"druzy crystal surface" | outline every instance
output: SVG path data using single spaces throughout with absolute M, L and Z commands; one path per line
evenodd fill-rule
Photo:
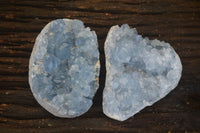
M 47 24 L 41 32 L 36 39 L 34 47 L 31 56 L 29 64 L 29 81 L 32 92 L 34 96 L 41 106 L 51 113 L 56 116 L 61 117 L 71 118 L 79 116 L 87 111 L 91 106 L 93 97 L 98 87 L 98 80 L 100 64 L 99 63 L 99 54 L 98 50 L 97 37 L 95 32 L 90 30 L 90 28 L 85 28 L 82 22 L 78 20 L 62 19 L 57 19 Z
M 179 57 L 169 43 L 157 40 L 149 40 L 148 38 L 144 38 L 140 35 L 138 35 L 135 28 L 131 29 L 127 24 L 120 26 L 113 26 L 110 30 L 107 37 L 105 44 L 106 68 L 106 81 L 105 88 L 103 94 L 103 110 L 106 115 L 111 118 L 121 121 L 123 121 L 134 115 L 145 107 L 151 105 L 168 94 L 170 91 L 176 87 L 180 79 L 182 70 L 182 66 Z

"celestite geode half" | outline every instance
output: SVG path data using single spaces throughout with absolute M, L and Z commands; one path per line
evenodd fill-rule
M 100 66 L 99 61 L 99 56 L 97 38 L 96 33 L 89 28 L 85 28 L 82 22 L 78 20 L 62 19 L 58 19 L 48 23 L 37 37 L 30 59 L 29 66 L 29 82 L 32 92 L 38 103 L 51 113 L 56 116 L 61 117 L 71 118 L 79 116 L 89 110 L 92 104 L 92 100 L 95 93 L 98 88 L 98 79 Z
M 105 88 L 103 94 L 103 110 L 106 115 L 111 118 L 121 121 L 123 121 L 134 115 L 145 107 L 151 105 L 165 96 L 173 89 L 176 87 L 180 79 L 182 70 L 182 65 L 179 57 L 169 43 L 157 40 L 150 40 L 147 38 L 142 38 L 142 36 L 137 34 L 136 28 L 130 29 L 126 23 L 120 27 L 118 26 L 113 26 L 110 30 L 107 37 L 105 44 L 106 68 L 106 81 Z

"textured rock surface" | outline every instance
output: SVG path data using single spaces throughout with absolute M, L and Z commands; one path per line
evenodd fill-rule
M 82 22 L 78 20 L 58 19 L 53 21 L 46 25 L 37 38 L 32 52 L 29 64 L 29 80 L 30 86 L 34 96 L 40 104 L 48 111 L 56 116 L 61 117 L 65 117 L 70 118 L 74 117 L 79 116 L 84 113 L 90 108 L 92 104 L 92 100 L 95 93 L 98 88 L 98 80 L 100 64 L 99 63 L 99 55 L 98 48 L 97 39 L 96 35 L 94 31 L 90 31 L 90 28 L 85 28 Z
M 103 94 L 103 110 L 105 114 L 109 117 L 120 121 L 124 121 L 138 112 L 145 107 L 151 105 L 168 94 L 170 91 L 176 87 L 180 79 L 182 70 L 182 66 L 179 57 L 174 50 L 168 43 L 162 42 L 156 39 L 151 41 L 147 38 L 142 38 L 142 36 L 137 34 L 136 29 L 130 29 L 128 25 L 125 24 L 120 27 L 118 26 L 113 26 L 110 30 L 107 37 L 105 44 L 106 66 L 107 73 L 106 76 L 106 83 L 105 88 Z

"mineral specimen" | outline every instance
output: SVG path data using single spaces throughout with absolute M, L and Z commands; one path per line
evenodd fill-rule
M 99 61 L 99 54 L 98 50 L 97 37 L 95 32 L 90 30 L 90 28 L 85 28 L 82 22 L 78 20 L 62 19 L 58 19 L 53 21 L 46 25 L 37 38 L 30 58 L 29 67 L 29 82 L 32 92 L 38 103 L 51 113 L 56 116 L 61 117 L 71 118 L 79 116 L 87 111 L 91 106 L 93 97 L 98 87 L 98 79 L 100 66 Z
M 110 30 L 107 37 L 105 44 L 106 68 L 106 81 L 105 88 L 103 94 L 103 110 L 106 115 L 111 118 L 121 121 L 123 121 L 134 115 L 145 107 L 151 105 L 168 94 L 170 91 L 176 87 L 180 79 L 182 70 L 182 65 L 179 57 L 169 43 L 157 40 L 150 40 L 147 38 L 142 38 L 142 36 L 137 34 L 136 28 L 130 29 L 128 25 L 125 24 L 120 27 L 118 26 L 113 26 Z

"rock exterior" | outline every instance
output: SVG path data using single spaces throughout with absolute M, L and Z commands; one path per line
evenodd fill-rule
M 88 111 L 92 104 L 92 100 L 94 95 L 98 88 L 98 81 L 100 65 L 99 60 L 99 55 L 97 39 L 96 33 L 89 28 L 85 28 L 82 21 L 77 20 L 63 19 L 57 19 L 47 24 L 38 36 L 35 43 L 30 59 L 29 66 L 29 82 L 32 92 L 38 103 L 55 116 L 67 118 L 71 118 L 79 116 Z
M 103 94 L 103 112 L 109 117 L 120 121 L 124 121 L 138 112 L 144 108 L 144 107 L 149 106 L 167 95 L 170 91 L 176 87 L 180 79 L 182 71 L 182 65 L 179 57 L 169 43 L 157 40 L 150 40 L 147 38 L 142 38 L 142 36 L 137 34 L 136 28 L 131 29 L 126 23 L 120 27 L 118 26 L 113 26 L 110 30 L 106 39 L 105 44 L 106 68 L 106 81 L 105 88 Z

